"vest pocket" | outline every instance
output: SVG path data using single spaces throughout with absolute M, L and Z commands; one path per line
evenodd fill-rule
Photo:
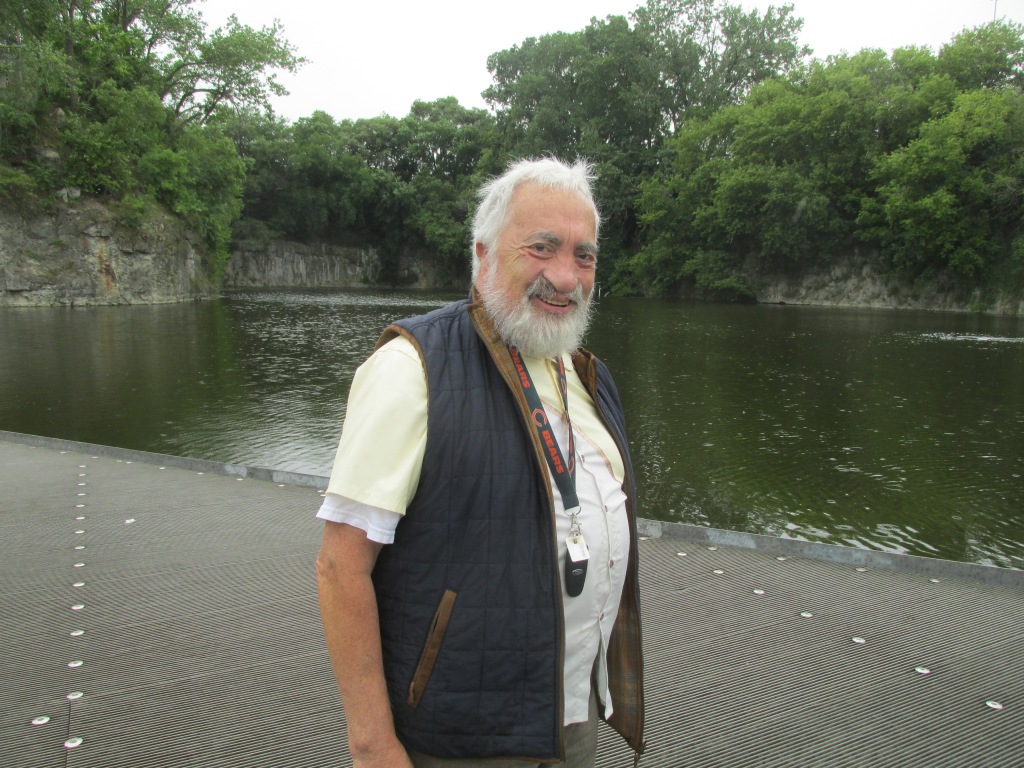
M 427 639 L 408 690 L 407 704 L 411 707 L 417 707 L 424 693 L 440 650 L 453 609 L 457 593 L 449 588 L 443 595 L 433 618 Z

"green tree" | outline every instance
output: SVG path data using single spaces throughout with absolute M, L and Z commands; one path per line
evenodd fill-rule
M 292 129 L 284 119 L 255 110 L 235 110 L 227 109 L 219 112 L 213 123 L 234 143 L 237 153 L 244 161 L 247 169 L 243 197 L 243 213 L 233 226 L 235 239 L 264 245 L 283 235 L 290 224 L 290 211 L 284 211 L 282 198 L 289 186 L 288 148 Z
M 995 66 L 1008 58 L 988 54 L 1024 49 L 1020 32 L 1011 25 L 962 34 L 938 56 L 922 48 L 899 49 L 889 57 L 875 49 L 813 62 L 808 68 L 754 87 L 744 102 L 691 121 L 667 143 L 663 168 L 642 187 L 646 246 L 627 264 L 632 288 L 643 291 L 674 292 L 692 285 L 705 293 L 729 299 L 753 294 L 760 276 L 826 267 L 860 252 L 865 244 L 880 269 L 895 268 L 905 275 L 955 274 L 963 281 L 980 281 L 1024 248 L 1021 236 L 1021 148 L 1024 144 L 1021 90 L 1015 86 L 1019 66 Z
M 731 245 L 729 232 L 722 229 L 725 218 L 716 212 L 716 197 L 722 176 L 730 170 L 729 150 L 739 113 L 736 108 L 719 111 L 707 119 L 694 119 L 668 142 L 664 156 L 665 166 L 657 177 L 642 184 L 641 218 L 646 234 L 644 246 L 621 270 L 619 291 L 652 295 L 672 294 L 688 283 L 708 295 L 728 299 L 749 297 L 753 289 L 744 275 L 742 254 Z
M 433 102 L 415 102 L 406 118 L 386 117 L 336 123 L 328 114 L 318 113 L 290 127 L 253 114 L 235 115 L 230 130 L 241 153 L 252 163 L 247 186 L 244 231 L 267 237 L 278 235 L 306 242 L 321 240 L 375 247 L 381 264 L 380 281 L 399 281 L 398 260 L 403 253 L 418 252 L 443 278 L 456 282 L 468 275 L 469 247 L 469 218 L 476 190 L 484 177 L 500 170 L 503 160 L 497 150 L 494 118 L 484 110 L 464 108 L 450 96 Z
M 121 89 L 113 80 L 107 80 L 89 93 L 88 111 L 71 111 L 61 128 L 63 156 L 61 179 L 63 184 L 78 187 L 89 193 L 119 195 L 134 191 L 141 180 L 136 175 L 140 157 L 166 147 L 168 114 L 155 93 L 142 87 L 129 90 Z
M 992 23 L 962 32 L 940 50 L 938 60 L 940 70 L 954 80 L 961 90 L 1009 86 L 1024 90 L 1024 26 L 1018 23 L 992 22 Z
M 485 178 L 501 170 L 503 157 L 498 147 L 495 119 L 485 110 L 464 108 L 453 96 L 429 102 L 415 101 L 407 117 L 402 120 L 404 130 L 399 134 L 407 140 L 404 150 L 398 152 L 406 158 L 406 168 L 411 169 L 411 215 L 407 223 L 410 239 L 420 244 L 441 276 L 454 283 L 464 280 L 468 283 L 471 233 L 470 216 L 475 204 L 476 191 Z
M 802 19 L 793 16 L 793 5 L 769 6 L 763 16 L 756 10 L 744 11 L 742 7 L 717 0 L 649 0 L 632 14 L 637 31 L 653 39 L 660 50 L 659 62 L 668 97 L 664 105 L 665 117 L 675 131 L 687 118 L 709 114 L 726 105 L 738 103 L 758 82 L 793 71 L 811 50 L 798 44 L 798 35 L 803 25 Z
M 655 174 L 662 145 L 671 132 L 690 119 L 742 98 L 753 84 L 795 67 L 804 52 L 794 40 L 801 23 L 791 16 L 791 8 L 771 9 L 764 16 L 713 0 L 653 0 L 633 13 L 633 23 L 613 15 L 602 21 L 595 19 L 584 30 L 533 38 L 487 59 L 494 82 L 483 95 L 495 110 L 503 142 L 516 155 L 551 153 L 565 157 L 584 156 L 595 164 L 598 178 L 597 193 L 603 217 L 599 279 L 625 287 L 629 279 L 619 269 L 639 244 L 638 213 L 641 181 Z
M 300 119 L 289 131 L 282 168 L 283 175 L 270 204 L 276 209 L 273 221 L 287 237 L 304 242 L 365 243 L 373 229 L 373 209 L 377 178 L 361 158 L 345 150 L 348 125 L 336 123 L 331 116 L 317 111 L 311 117 Z
M 636 234 L 635 204 L 638 197 L 638 181 L 652 170 L 664 135 L 662 86 L 654 41 L 631 28 L 625 18 L 612 16 L 603 21 L 594 19 L 583 31 L 527 39 L 522 45 L 492 55 L 487 61 L 494 80 L 483 96 L 495 109 L 500 136 L 510 155 L 533 156 L 550 153 L 570 160 L 582 156 L 595 164 L 598 178 L 596 193 L 602 213 L 602 257 L 599 263 L 599 279 L 610 279 L 619 256 L 630 248 Z
M 187 124 L 204 124 L 223 104 L 238 108 L 268 108 L 270 95 L 284 95 L 286 91 L 276 78 L 277 71 L 293 72 L 305 62 L 283 38 L 280 23 L 257 30 L 239 23 L 233 14 L 225 26 L 218 28 L 206 37 L 201 28 L 184 25 L 184 33 L 162 42 L 170 48 L 169 52 L 158 58 L 155 67 L 158 72 L 162 99 L 169 104 L 180 122 Z
M 963 277 L 976 278 L 1019 246 L 1024 227 L 1024 93 L 1014 89 L 978 89 L 958 96 L 951 113 L 923 125 L 918 138 L 887 156 L 877 167 L 879 206 L 887 226 L 882 239 L 883 248 L 894 266 L 914 273 L 950 270 Z
M 279 71 L 293 71 L 303 63 L 282 36 L 279 24 L 257 30 L 239 24 L 235 18 L 210 34 L 191 0 L 37 0 L 32 3 L 5 3 L 0 12 L 0 87 L 0 158 L 8 163 L 0 174 L 0 187 L 20 187 L 26 177 L 45 193 L 67 186 L 122 201 L 127 221 L 138 223 L 138 211 L 157 202 L 180 216 L 205 237 L 216 262 L 226 256 L 231 222 L 239 214 L 245 166 L 220 128 L 212 125 L 219 111 L 229 108 L 269 111 L 269 96 L 284 92 L 275 78 Z

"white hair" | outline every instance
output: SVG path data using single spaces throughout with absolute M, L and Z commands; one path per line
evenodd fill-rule
M 499 237 L 510 221 L 512 199 L 516 189 L 522 184 L 531 183 L 545 188 L 556 189 L 576 194 L 592 209 L 595 223 L 595 240 L 600 226 L 600 217 L 593 195 L 592 184 L 595 178 L 591 165 L 580 158 L 571 165 L 553 157 L 545 157 L 537 159 L 522 159 L 512 162 L 504 174 L 491 180 L 478 191 L 480 203 L 473 220 L 473 240 L 471 251 L 473 284 L 477 279 L 481 262 L 475 255 L 475 243 L 482 243 L 488 252 L 488 259 L 494 259 Z

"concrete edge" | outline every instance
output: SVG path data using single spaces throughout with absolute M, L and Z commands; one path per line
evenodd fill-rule
M 750 549 L 778 556 L 800 557 L 847 565 L 915 574 L 930 578 L 949 578 L 1017 589 L 1024 589 L 1024 570 L 862 549 L 838 545 L 784 538 L 641 518 L 638 522 L 639 535 L 651 538 L 681 539 L 706 545 Z M 322 490 L 326 489 L 329 477 L 176 456 L 0 430 L 0 440 L 37 447 L 86 453 L 93 455 L 284 484 L 301 486 Z
M 641 519 L 637 522 L 640 535 L 652 538 L 677 538 L 695 542 L 708 546 L 722 546 L 754 550 L 777 556 L 800 557 L 857 567 L 904 572 L 937 579 L 947 578 L 1024 590 L 1024 571 L 1015 569 L 933 558 L 863 549 L 819 542 L 814 542 L 684 524 Z
M 205 460 L 68 440 L 0 430 L 0 440 L 37 447 L 86 453 L 94 455 L 190 470 L 313 488 L 321 490 L 326 489 L 329 477 Z

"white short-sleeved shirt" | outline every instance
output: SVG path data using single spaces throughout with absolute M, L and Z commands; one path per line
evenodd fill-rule
M 317 517 L 349 524 L 364 530 L 370 539 L 388 545 L 418 486 L 426 442 L 428 393 L 423 366 L 414 344 L 399 336 L 375 352 L 356 372 L 350 393 L 346 417 L 326 497 Z M 596 660 L 598 695 L 609 717 L 613 711 L 607 680 L 606 651 L 624 583 L 629 549 L 629 530 L 623 489 L 624 463 L 593 402 L 566 355 L 565 364 L 569 396 L 569 416 L 575 440 L 577 493 L 581 506 L 579 522 L 591 556 L 583 593 L 573 599 L 563 591 L 566 637 L 564 681 L 566 725 L 587 720 L 591 678 Z M 568 434 L 552 360 L 524 358 L 563 454 L 567 451 Z M 571 524 L 549 471 L 555 506 L 560 572 Z

